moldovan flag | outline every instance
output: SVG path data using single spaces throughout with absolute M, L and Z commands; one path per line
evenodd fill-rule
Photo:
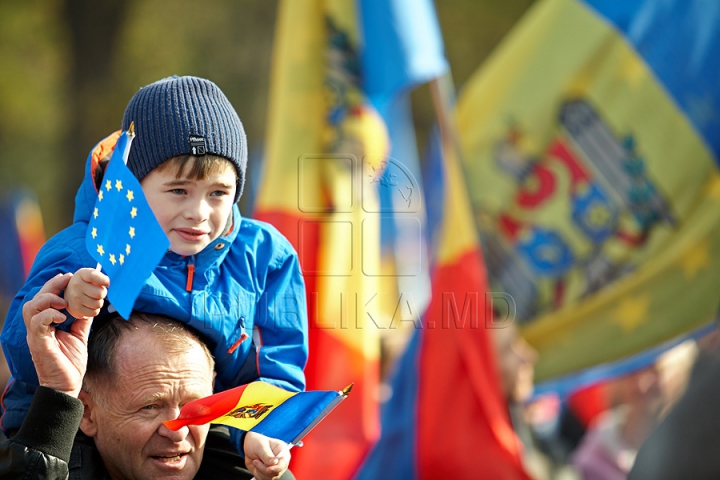
M 106 169 L 86 235 L 86 247 L 90 255 L 101 265 L 104 272 L 110 279 L 110 285 L 108 289 L 108 299 L 123 318 L 127 319 L 143 286 L 170 246 L 170 242 L 157 221 L 146 200 L 140 183 L 126 165 L 127 159 L 134 134 L 132 124 L 131 129 L 121 133 Z
M 416 329 L 408 347 L 400 361 L 393 384 L 393 395 L 384 408 L 382 418 L 382 435 L 362 470 L 359 479 L 394 478 L 430 479 L 445 478 L 481 478 L 511 480 L 529 480 L 521 464 L 519 441 L 513 430 L 506 401 L 501 392 L 494 350 L 488 326 L 492 319 L 486 301 L 488 289 L 483 259 L 473 222 L 464 182 L 458 161 L 452 154 L 452 145 L 447 145 L 431 159 L 433 171 L 426 179 L 426 199 L 439 201 L 440 212 L 435 262 L 431 270 L 432 297 L 422 325 Z
M 379 306 L 379 209 L 376 189 L 382 170 L 380 162 L 387 150 L 387 135 L 381 119 L 366 101 L 362 92 L 355 2 L 351 0 L 287 0 L 280 3 L 274 49 L 264 176 L 258 192 L 254 216 L 275 225 L 297 248 L 307 288 L 309 316 L 309 361 L 305 370 L 308 390 L 327 390 L 352 380 L 354 393 L 335 415 L 313 430 L 302 449 L 294 453 L 291 468 L 297 478 L 349 479 L 379 434 L 379 411 L 377 390 L 379 385 L 379 325 L 388 325 Z
M 351 386 L 341 392 L 329 391 L 290 392 L 264 382 L 258 381 L 190 402 L 183 407 L 177 419 L 163 422 L 169 429 L 174 430 L 190 425 L 202 425 L 208 423 L 220 424 L 246 431 L 252 431 L 296 445 L 316 425 L 349 394 Z
M 523 336 L 538 350 L 537 380 L 567 378 L 579 386 L 602 378 L 582 374 L 589 370 L 624 373 L 614 365 L 639 368 L 633 357 L 680 336 L 699 332 L 715 318 L 720 300 L 720 66 L 720 3 L 710 0 L 540 0 L 530 10 L 465 87 L 457 105 L 457 118 L 470 194 L 494 290 L 507 292 L 514 298 Z

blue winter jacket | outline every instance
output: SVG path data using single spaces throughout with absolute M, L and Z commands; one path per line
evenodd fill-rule
M 215 389 L 219 391 L 260 379 L 293 391 L 303 390 L 305 385 L 304 370 L 308 355 L 307 316 L 305 289 L 296 253 L 290 243 L 272 226 L 263 222 L 242 218 L 236 204 L 233 209 L 233 226 L 229 233 L 215 240 L 197 255 L 186 257 L 168 252 L 142 289 L 133 309 L 138 311 L 163 314 L 189 324 L 203 335 L 215 358 L 217 375 Z M 38 381 L 26 341 L 26 330 L 22 316 L 22 305 L 37 293 L 45 282 L 55 275 L 97 265 L 84 248 L 88 221 L 98 193 L 93 179 L 98 162 L 113 148 L 118 136 L 116 132 L 95 147 L 88 158 L 85 177 L 77 194 L 73 224 L 48 240 L 38 254 L 26 282 L 11 304 L 0 339 L 12 376 L 3 395 L 2 429 L 6 431 L 19 428 L 31 402 Z M 249 338 L 241 342 L 245 332 Z

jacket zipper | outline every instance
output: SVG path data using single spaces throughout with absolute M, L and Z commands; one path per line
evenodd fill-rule
M 186 291 L 191 292 L 192 290 L 194 276 L 195 268 L 195 258 L 193 254 L 190 258 L 187 268 L 188 271 L 187 274 Z

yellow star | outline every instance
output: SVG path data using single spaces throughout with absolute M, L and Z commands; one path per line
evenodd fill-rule
M 119 262 L 122 266 L 124 263 L 124 256 L 125 255 L 121 254 L 119 256 Z
M 130 237 L 133 238 L 134 238 L 135 234 L 135 229 L 134 227 L 130 227 L 129 232 Z
M 112 184 L 110 180 L 108 179 L 106 182 L 105 186 L 108 191 L 110 191 L 112 188 Z
M 116 188 L 119 192 L 123 188 L 121 180 L 116 180 L 115 185 Z
M 137 209 L 136 207 L 132 207 L 130 213 L 131 217 L 134 218 L 137 216 Z
M 116 259 L 114 254 L 110 254 L 109 256 L 109 260 L 114 266 L 116 263 Z
M 713 173 L 708 181 L 705 186 L 705 194 L 710 198 L 714 200 L 720 200 L 720 177 L 717 173 Z
M 99 201 L 102 201 L 104 196 L 104 193 L 101 189 L 98 193 L 98 197 Z
M 631 87 L 636 88 L 642 85 L 643 81 L 647 78 L 647 73 L 643 64 L 635 60 L 634 58 L 627 57 L 621 62 L 620 72 L 623 77 Z
M 134 198 L 134 194 L 132 190 L 128 190 L 128 191 L 126 196 L 129 201 L 132 201 Z
M 680 260 L 680 263 L 683 269 L 685 277 L 688 279 L 693 279 L 700 270 L 708 266 L 710 260 L 708 240 L 704 240 L 683 254 Z
M 96 207 L 94 208 L 93 217 L 96 218 L 97 218 L 99 214 L 98 208 Z
M 97 251 L 101 256 L 104 255 L 104 250 L 101 244 L 97 246 Z
M 93 239 L 97 237 L 97 228 L 95 227 L 93 227 L 91 233 Z
M 130 254 L 131 248 L 129 244 L 126 244 L 125 254 L 128 255 Z
M 621 326 L 624 333 L 634 331 L 640 324 L 644 323 L 647 318 L 647 312 L 649 307 L 650 301 L 646 294 L 634 297 L 625 297 L 621 302 L 617 309 L 613 313 L 613 321 Z

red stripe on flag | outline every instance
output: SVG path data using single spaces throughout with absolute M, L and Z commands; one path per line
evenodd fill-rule
M 482 478 L 529 480 L 521 465 L 518 441 L 511 426 L 506 402 L 500 393 L 500 384 L 489 331 L 485 325 L 485 295 L 487 283 L 482 267 L 484 263 L 478 249 L 463 254 L 454 264 L 436 266 L 433 277 L 433 297 L 428 311 L 419 362 L 417 471 L 421 479 L 448 478 L 465 478 L 479 472 Z
M 331 390 L 351 378 L 354 383 L 352 394 L 338 406 L 334 414 L 328 417 L 309 434 L 304 441 L 305 446 L 293 452 L 291 468 L 294 472 L 312 471 L 316 478 L 352 478 L 367 453 L 372 443 L 379 435 L 379 417 L 376 387 L 379 381 L 378 375 L 379 367 L 378 362 L 367 358 L 361 353 L 351 349 L 328 332 L 315 328 L 310 328 L 311 353 L 306 371 L 308 389 L 319 390 Z M 342 369 L 328 368 L 329 365 L 344 365 Z M 310 318 L 314 318 L 314 307 L 310 307 Z
M 318 317 L 318 307 L 322 292 L 318 292 L 317 277 L 313 275 L 305 275 L 308 308 L 310 353 L 308 363 L 305 369 L 307 390 L 332 390 L 350 381 L 354 382 L 353 394 L 340 404 L 336 413 L 322 422 L 304 439 L 304 447 L 293 453 L 291 468 L 298 475 L 302 472 L 311 472 L 319 478 L 352 478 L 374 441 L 379 437 L 379 409 L 376 389 L 379 382 L 379 365 L 377 360 L 367 358 L 362 352 L 352 349 L 322 327 L 335 323 Z M 320 242 L 320 227 L 318 223 L 304 222 L 301 235 L 299 225 L 300 219 L 295 215 L 277 211 L 264 211 L 256 213 L 255 218 L 272 224 L 286 236 L 297 250 L 303 271 L 317 271 Z
M 231 411 L 238 403 L 248 385 L 243 385 L 238 387 L 215 394 L 211 396 L 196 400 L 183 406 L 177 419 L 163 423 L 171 430 L 176 430 L 190 424 L 200 424 L 207 423 Z

